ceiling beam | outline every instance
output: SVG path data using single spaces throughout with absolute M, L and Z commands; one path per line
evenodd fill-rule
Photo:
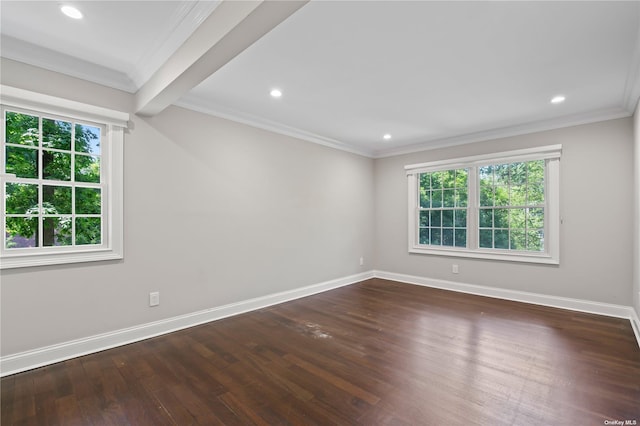
M 135 112 L 140 115 L 152 116 L 160 112 L 207 78 L 307 3 L 310 0 L 292 1 L 241 1 L 223 0 L 185 42 L 152 76 L 138 91 L 135 96 Z

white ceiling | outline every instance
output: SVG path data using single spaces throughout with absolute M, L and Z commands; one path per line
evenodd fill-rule
M 190 90 L 180 92 L 175 104 L 373 157 L 518 134 L 631 115 L 640 96 L 640 2 L 489 2 L 311 1 L 258 40 Z M 72 2 L 86 15 L 82 21 L 72 21 L 59 13 L 59 2 L 5 1 L 0 2 L 2 43 L 1 56 L 62 72 L 135 93 L 149 81 L 155 71 L 172 56 L 206 18 L 219 8 L 220 2 L 204 1 L 102 1 Z M 556 106 L 548 102 L 556 94 L 564 94 L 568 100 Z M 270 98 L 269 91 L 276 86 L 284 92 L 280 99 Z M 384 132 L 393 135 L 389 142 L 382 139 Z

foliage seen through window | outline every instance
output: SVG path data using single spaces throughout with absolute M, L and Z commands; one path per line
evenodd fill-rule
M 44 247 L 96 245 L 102 243 L 102 222 L 103 202 L 101 184 L 101 148 L 100 143 L 103 131 L 101 126 L 34 114 L 7 110 L 4 117 L 5 131 L 5 173 L 16 176 L 5 179 L 5 249 Z

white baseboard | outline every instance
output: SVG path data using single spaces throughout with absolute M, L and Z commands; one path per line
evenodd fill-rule
M 540 305 L 607 316 L 629 319 L 639 346 L 640 346 L 640 321 L 633 307 L 589 301 L 585 300 L 561 297 L 485 286 L 441 280 L 376 270 L 372 272 L 376 278 L 386 279 L 400 282 L 483 296 Z
M 136 326 L 40 348 L 6 356 L 0 358 L 0 376 L 5 376 L 85 355 L 169 333 L 197 325 L 244 313 L 315 294 L 362 281 L 373 277 L 373 271 L 366 272 L 336 279 L 309 286 L 256 298 L 196 312 Z
M 640 347 L 640 319 L 637 312 L 633 308 L 630 320 L 633 331 Z
M 632 307 L 504 289 L 428 278 L 377 270 L 361 273 L 305 287 L 256 298 L 123 329 L 40 348 L 6 356 L 0 358 L 0 377 L 9 375 L 127 344 L 132 343 L 205 323 L 297 299 L 363 281 L 374 277 L 423 286 L 502 299 L 629 319 L 640 347 L 640 321 L 636 312 Z

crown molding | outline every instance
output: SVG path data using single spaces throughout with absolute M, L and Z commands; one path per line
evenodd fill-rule
M 374 153 L 372 150 L 363 150 L 334 139 L 329 138 L 310 132 L 286 125 L 254 115 L 218 106 L 212 106 L 207 100 L 193 96 L 188 95 L 173 104 L 180 107 L 210 115 L 280 134 L 336 149 L 371 158 Z
M 419 143 L 376 151 L 357 148 L 346 143 L 250 114 L 217 105 L 213 106 L 205 99 L 188 95 L 173 104 L 180 107 L 237 122 L 306 141 L 371 158 L 383 158 L 460 145 L 528 134 L 627 117 L 631 116 L 634 112 L 619 108 L 612 108 L 535 122 L 489 130 L 470 133 L 463 135 L 440 139 L 436 139 Z
M 137 88 L 131 78 L 125 73 L 49 49 L 8 36 L 2 34 L 1 41 L 2 49 L 1 53 L 2 57 L 85 80 L 131 93 L 135 92 Z
M 144 85 L 151 77 L 192 34 L 200 25 L 218 6 L 222 0 L 200 0 L 192 2 L 182 2 L 175 12 L 171 20 L 172 24 L 166 27 L 163 36 L 159 37 L 153 45 L 148 47 L 146 55 L 141 56 L 129 74 L 138 89 Z
M 438 139 L 410 145 L 375 151 L 371 157 L 375 158 L 382 158 L 414 153 L 442 148 L 486 141 L 522 135 L 558 129 L 628 117 L 634 112 L 619 108 L 612 108 L 579 114 L 544 120 L 496 129 L 475 132 L 448 138 Z

